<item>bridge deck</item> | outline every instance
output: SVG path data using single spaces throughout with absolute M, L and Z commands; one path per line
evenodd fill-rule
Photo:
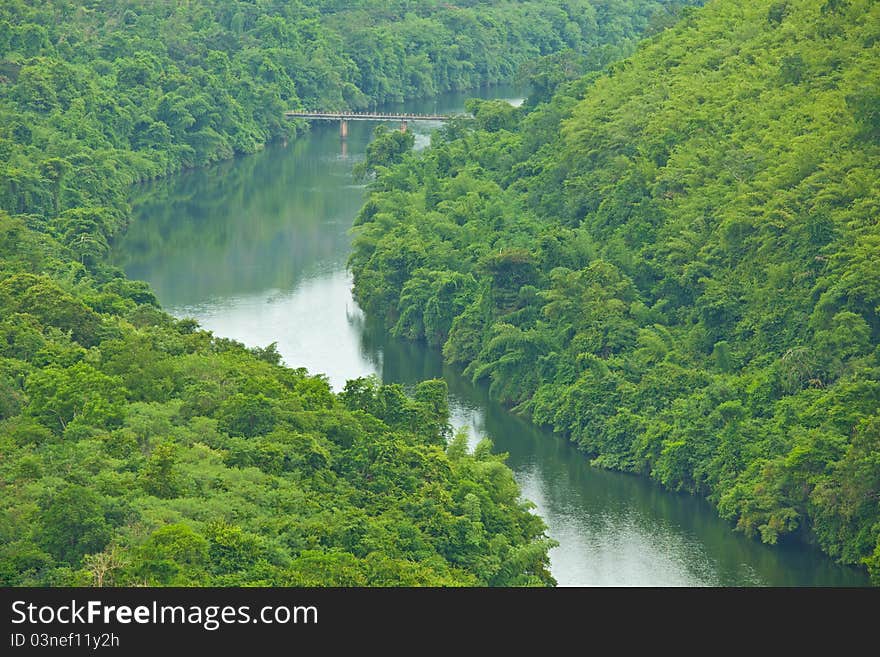
M 354 121 L 358 120 L 371 121 L 446 121 L 453 118 L 449 115 L 435 114 L 407 114 L 385 113 L 355 112 L 320 112 L 288 111 L 284 113 L 287 118 L 293 118 Z

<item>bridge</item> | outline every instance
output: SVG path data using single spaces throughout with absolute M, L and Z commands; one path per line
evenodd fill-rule
M 424 121 L 429 121 L 433 122 L 450 120 L 453 116 L 441 114 L 393 113 L 371 112 L 314 112 L 298 111 L 285 111 L 285 117 L 289 119 L 326 120 L 340 121 L 340 135 L 344 139 L 348 136 L 348 121 L 400 121 L 400 128 L 402 132 L 406 131 L 409 122 Z

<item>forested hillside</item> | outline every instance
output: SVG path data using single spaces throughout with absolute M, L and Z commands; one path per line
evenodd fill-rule
M 87 205 L 113 209 L 88 231 L 112 234 L 125 219 L 122 207 L 129 183 L 252 152 L 268 141 L 293 135 L 297 127 L 284 119 L 284 110 L 353 108 L 510 80 L 524 62 L 564 50 L 596 67 L 631 49 L 639 34 L 671 21 L 680 2 L 663 3 L 656 0 L 558 0 L 551 2 L 467 2 L 457 6 L 439 2 L 406 0 L 390 3 L 228 1 L 186 2 L 13 0 L 0 4 L 0 207 L 10 212 L 54 217 L 62 211 Z
M 525 60 L 558 52 L 579 66 L 596 67 L 631 47 L 640 32 L 661 27 L 675 15 L 655 0 L 447 3 L 44 1 L 11 1 L 0 4 L 0 581 L 5 585 L 544 585 L 551 584 L 543 522 L 529 511 L 509 470 L 486 442 L 469 454 L 463 436 L 449 441 L 444 383 L 423 382 L 409 398 L 400 387 L 359 379 L 336 396 L 322 377 L 282 366 L 274 347 L 249 349 L 163 314 L 150 290 L 102 262 L 110 240 L 128 222 L 127 191 L 133 182 L 255 151 L 269 140 L 296 135 L 281 113 L 297 107 L 349 108 L 509 79 Z
M 430 150 L 405 156 L 401 165 L 375 161 L 373 191 L 357 222 L 353 267 L 356 296 L 368 313 L 383 318 L 395 335 L 426 340 L 477 380 L 488 381 L 494 396 L 574 440 L 596 465 L 649 475 L 666 487 L 706 496 L 737 528 L 768 543 L 799 539 L 814 543 L 843 563 L 864 566 L 880 584 L 880 114 L 880 4 L 867 0 L 714 0 L 607 70 L 559 85 L 555 96 L 537 94 L 523 110 L 497 102 L 473 102 L 474 122 L 451 124 Z
M 224 586 L 551 585 L 543 520 L 529 512 L 510 471 L 485 441 L 470 454 L 463 434 L 450 442 L 445 382 L 424 381 L 409 398 L 400 386 L 356 379 L 336 396 L 323 377 L 282 366 L 274 346 L 250 349 L 198 329 L 193 320 L 174 320 L 159 309 L 148 287 L 101 266 L 88 270 L 59 243 L 0 210 L 0 498 L 0 581 L 4 586 L 131 585 Z

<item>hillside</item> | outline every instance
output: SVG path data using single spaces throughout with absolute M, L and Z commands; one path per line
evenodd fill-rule
M 473 102 L 474 122 L 451 124 L 428 152 L 407 155 L 399 165 L 379 161 L 372 194 L 359 216 L 352 264 L 358 301 L 397 335 L 429 342 L 476 380 L 487 380 L 494 396 L 575 441 L 596 465 L 648 475 L 664 486 L 705 496 L 740 530 L 768 542 L 807 540 L 841 562 L 864 567 L 880 583 L 880 231 L 877 220 L 880 202 L 880 6 L 867 0 L 792 0 L 777 2 L 716 0 L 645 43 L 630 58 L 571 82 L 558 75 L 556 95 L 537 95 L 521 110 L 496 102 Z

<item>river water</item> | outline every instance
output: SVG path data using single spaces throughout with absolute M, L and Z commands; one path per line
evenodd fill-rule
M 643 478 L 593 468 L 573 446 L 553 434 L 531 426 L 488 399 L 487 393 L 444 364 L 438 353 L 423 346 L 394 340 L 369 323 L 352 299 L 346 263 L 350 246 L 349 227 L 364 199 L 364 188 L 353 181 L 350 169 L 363 155 L 375 124 L 351 122 L 346 142 L 340 140 L 338 124 L 316 122 L 308 134 L 285 145 L 272 145 L 261 153 L 135 188 L 133 192 L 134 219 L 128 231 L 115 246 L 110 258 L 132 278 L 149 281 L 166 310 L 177 317 L 192 317 L 213 333 L 259 347 L 276 342 L 286 364 L 325 374 L 337 391 L 350 378 L 376 373 L 383 381 L 410 384 L 440 375 L 448 381 L 454 426 L 469 426 L 472 443 L 487 435 L 505 453 L 526 498 L 533 501 L 559 546 L 551 550 L 551 569 L 560 585 L 668 586 L 843 586 L 868 584 L 861 571 L 836 565 L 816 551 L 797 545 L 769 547 L 734 533 L 703 499 L 667 492 Z M 447 95 L 390 109 L 409 112 L 462 112 L 464 94 Z M 427 146 L 436 124 L 414 123 L 417 149 Z M 498 87 L 469 94 L 519 100 L 515 89 Z

